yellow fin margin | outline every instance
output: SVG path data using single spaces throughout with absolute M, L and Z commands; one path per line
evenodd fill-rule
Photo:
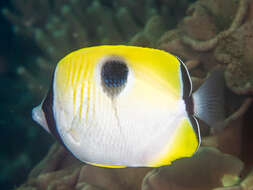
M 106 165 L 93 163 L 87 162 L 88 164 L 99 167 L 110 168 L 126 168 L 126 166 L 122 166 L 112 165 Z
M 180 123 L 178 127 L 172 140 L 171 141 L 156 159 L 148 164 L 149 166 L 153 167 L 157 167 L 171 164 L 171 162 L 177 159 L 185 157 L 189 157 L 193 155 L 195 153 L 199 146 L 198 134 L 196 134 L 190 122 L 187 118 L 184 118 Z

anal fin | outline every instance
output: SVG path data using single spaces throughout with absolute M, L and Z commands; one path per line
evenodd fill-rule
M 157 167 L 171 164 L 171 162 L 177 159 L 185 157 L 189 157 L 193 155 L 198 149 L 200 144 L 200 137 L 198 123 L 196 119 L 192 116 L 191 117 L 185 116 L 184 115 L 176 128 L 176 130 L 172 137 L 168 139 L 168 143 L 154 160 L 148 164 L 149 166 L 153 167 Z

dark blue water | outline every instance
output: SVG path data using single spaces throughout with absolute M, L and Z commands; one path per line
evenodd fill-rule
M 10 189 L 24 181 L 32 167 L 46 154 L 49 145 L 54 140 L 41 129 L 32 121 L 30 112 L 36 100 L 28 90 L 24 83 L 16 73 L 17 68 L 21 62 L 25 62 L 29 56 L 29 49 L 33 46 L 19 36 L 15 36 L 12 31 L 13 27 L 1 14 L 0 17 L 0 93 L 0 130 L 1 128 L 0 137 L 0 190 Z M 10 7 L 9 1 L 5 0 L 0 0 L 0 10 L 4 7 Z M 45 143 L 40 145 L 41 140 Z

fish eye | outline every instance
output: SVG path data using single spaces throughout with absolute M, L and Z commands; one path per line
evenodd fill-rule
M 127 82 L 128 72 L 129 72 L 128 68 L 126 64 L 123 60 L 117 59 L 113 60 L 112 58 L 112 60 L 108 60 L 103 64 L 101 72 L 101 77 L 103 85 L 108 88 L 115 88 L 125 86 L 123 85 Z

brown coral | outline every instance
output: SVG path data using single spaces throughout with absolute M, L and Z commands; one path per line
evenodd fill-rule
M 149 173 L 147 175 L 144 180 L 142 190 L 167 190 L 171 189 L 176 190 L 194 190 L 210 190 L 216 187 L 225 186 L 230 186 L 235 184 L 239 181 L 239 176 L 243 168 L 243 163 L 238 159 L 232 156 L 224 154 L 213 148 L 203 147 L 192 157 L 179 160 L 175 161 L 173 165 L 161 168 L 157 170 L 153 170 Z
M 141 188 L 142 179 L 143 179 L 147 172 L 151 170 L 150 168 L 128 168 L 118 169 L 102 168 L 84 164 L 79 161 L 75 158 L 60 145 L 56 143 L 51 148 L 47 156 L 32 170 L 26 183 L 21 186 L 18 190 L 27 190 L 31 189 L 42 190 L 67 189 L 78 189 L 76 190 L 88 188 L 96 190 L 94 189 L 126 190 L 130 189 L 137 190 Z
M 225 75 L 226 81 L 229 88 L 237 94 L 252 94 L 252 83 L 253 79 L 251 74 L 253 70 L 251 62 L 252 62 L 252 23 L 250 19 L 252 10 L 252 2 L 247 0 L 240 0 L 238 7 L 236 1 L 220 0 L 222 1 L 213 1 L 207 0 L 205 1 L 199 1 L 192 5 L 188 10 L 188 16 L 183 19 L 179 26 L 179 30 L 175 31 L 178 33 L 178 37 L 172 39 L 171 33 L 165 33 L 161 39 L 160 48 L 173 52 L 183 57 L 188 60 L 197 60 L 202 63 L 204 63 L 205 70 L 208 70 L 216 65 L 221 64 L 227 65 Z M 228 6 L 230 7 L 229 9 L 225 8 Z M 232 16 L 233 20 L 229 20 Z

